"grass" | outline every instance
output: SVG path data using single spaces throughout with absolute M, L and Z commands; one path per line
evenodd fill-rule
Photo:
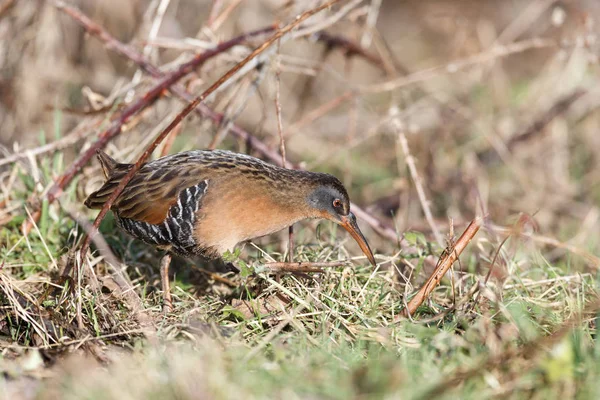
M 262 267 L 263 262 L 282 257 L 273 244 L 247 245 L 237 262 L 245 261 L 248 269 L 240 274 L 216 272 L 235 284 L 232 288 L 199 269 L 216 267 L 178 260 L 172 288 L 176 310 L 166 318 L 162 316 L 157 267 L 159 254 L 116 230 L 113 218 L 107 218 L 100 227 L 115 254 L 127 261 L 126 274 L 155 327 L 148 335 L 115 283 L 114 273 L 96 250 L 89 259 L 94 271 L 85 270 L 68 290 L 52 284 L 65 264 L 68 251 L 83 233 L 66 212 L 54 205 L 43 208 L 39 225 L 25 238 L 19 229 L 24 217 L 15 217 L 2 228 L 2 292 L 3 314 L 0 339 L 3 347 L 0 386 L 5 397 L 26 389 L 40 398 L 100 399 L 105 398 L 196 398 L 200 392 L 207 398 L 414 398 L 427 398 L 430 390 L 459 371 L 475 368 L 468 379 L 443 391 L 442 398 L 523 397 L 546 398 L 577 393 L 592 399 L 598 391 L 594 377 L 600 362 L 595 319 L 588 316 L 550 346 L 525 354 L 523 345 L 551 335 L 597 296 L 597 276 L 574 267 L 569 257 L 552 264 L 544 253 L 512 238 L 501 251 L 497 268 L 504 271 L 503 281 L 492 278 L 475 303 L 471 290 L 477 284 L 479 264 L 491 261 L 495 248 L 488 234 L 480 233 L 471 251 L 461 257 L 460 281 L 444 282 L 410 320 L 397 318 L 406 298 L 426 273 L 423 261 L 432 252 L 441 252 L 418 232 L 406 232 L 405 239 L 421 250 L 410 258 L 378 254 L 379 268 L 373 269 L 360 257 L 348 264 L 313 276 L 284 275 L 279 282 Z M 297 233 L 304 243 L 297 246 L 297 260 L 326 261 L 347 258 L 346 237 L 327 224 L 321 224 L 317 241 L 309 224 Z M 12 172 L 17 171 L 12 200 L 23 207 L 27 190 L 36 190 L 32 181 L 16 164 Z M 506 362 L 485 371 L 476 369 L 481 362 L 506 354 Z M 41 162 L 39 177 L 54 176 L 61 163 Z M 77 190 L 70 190 L 61 200 L 62 205 L 77 203 Z M 402 276 L 410 276 L 411 285 L 407 286 Z M 456 299 L 458 306 L 446 313 Z

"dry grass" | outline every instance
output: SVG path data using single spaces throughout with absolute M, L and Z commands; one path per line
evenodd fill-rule
M 86 195 L 99 186 L 102 176 L 96 163 L 87 164 L 56 202 L 46 200 L 49 188 L 83 150 L 156 81 L 79 28 L 72 19 L 46 2 L 0 2 L 0 34 L 12 40 L 0 40 L 0 135 L 6 156 L 0 163 L 0 392 L 6 399 L 99 398 L 355 398 L 506 397 L 515 398 L 598 397 L 597 288 L 600 247 L 600 180 L 597 45 L 593 22 L 600 14 L 594 2 L 464 2 L 440 1 L 413 2 L 349 1 L 308 21 L 303 29 L 326 29 L 315 38 L 290 37 L 261 56 L 262 65 L 230 80 L 206 105 L 226 116 L 219 125 L 193 114 L 153 155 L 213 145 L 265 157 L 265 148 L 279 161 L 284 143 L 288 163 L 337 174 L 349 188 L 353 201 L 369 213 L 360 223 L 377 254 L 378 268 L 373 269 L 346 235 L 327 223 L 306 222 L 296 226 L 294 260 L 324 263 L 320 272 L 272 274 L 288 252 L 287 233 L 255 241 L 231 257 L 242 273 L 227 272 L 222 265 L 177 259 L 172 287 L 175 310 L 162 316 L 157 252 L 119 232 L 110 214 L 100 225 L 101 235 L 80 264 L 77 251 L 94 215 L 81 204 Z M 279 21 L 282 25 L 319 2 L 157 1 L 116 6 L 112 0 L 80 4 L 84 13 L 167 73 L 197 52 L 238 35 Z M 167 93 L 127 122 L 122 133 L 109 143 L 106 150 L 120 160 L 133 162 L 184 106 L 180 98 Z M 482 227 L 448 275 L 408 320 L 399 316 L 430 274 L 438 257 L 476 215 L 487 215 Z M 267 35 L 233 47 L 184 77 L 179 86 L 195 97 L 267 39 Z M 238 130 L 249 132 L 262 149 L 239 139 Z M 68 279 L 60 279 L 66 265 L 74 267 Z M 32 228 L 26 236 L 21 229 L 26 220 Z

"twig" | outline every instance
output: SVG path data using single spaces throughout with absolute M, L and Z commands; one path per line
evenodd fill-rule
M 512 136 L 506 145 L 508 150 L 512 150 L 520 143 L 531 139 L 536 135 L 543 131 L 549 123 L 553 121 L 554 119 L 568 111 L 571 106 L 580 98 L 589 92 L 582 88 L 576 88 L 570 93 L 560 98 L 547 110 L 522 131 Z M 477 155 L 484 158 L 488 154 Z
M 339 9 L 336 13 L 331 15 L 327 17 L 323 20 L 307 27 L 302 28 L 293 33 L 293 39 L 305 36 L 321 31 L 330 26 L 334 24 L 340 20 L 356 6 L 363 1 L 361 0 L 351 0 Z
M 554 238 L 533 234 L 520 233 L 520 236 L 533 240 L 535 242 L 540 243 L 558 248 L 563 249 L 579 256 L 586 260 L 594 269 L 600 269 L 600 257 L 597 256 L 581 248 L 560 241 Z M 515 228 L 499 226 L 492 226 L 492 229 L 499 232 L 510 233 L 514 231 Z
M 134 318 L 140 325 L 145 336 L 149 339 L 155 338 L 155 330 L 151 317 L 147 314 L 144 306 L 142 300 L 134 289 L 128 277 L 119 266 L 122 264 L 112 251 L 102 235 L 94 235 L 92 239 L 105 261 L 112 271 L 111 277 L 119 289 L 123 301 L 131 310 Z M 78 218 L 76 214 L 65 207 L 59 200 L 59 204 L 64 212 L 68 214 L 88 235 L 93 231 L 93 227 L 86 219 Z M 73 266 L 72 264 L 78 260 L 75 256 L 71 261 L 68 261 L 62 274 L 64 276 L 68 276 Z
M 493 47 L 484 52 L 480 53 L 442 65 L 429 68 L 377 84 L 360 85 L 357 87 L 360 91 L 372 93 L 376 93 L 394 90 L 408 85 L 429 80 L 445 73 L 455 73 L 466 68 L 491 61 L 500 58 L 534 49 L 557 47 L 559 45 L 553 40 L 533 38 L 524 41 Z
M 361 47 L 366 48 L 370 46 L 372 39 L 373 34 L 380 10 L 382 4 L 382 0 L 371 0 L 371 2 L 367 16 L 364 31 L 361 40 Z
M 207 28 L 214 32 L 225 22 L 230 14 L 241 4 L 242 0 L 234 0 L 215 18 L 210 18 L 208 24 Z
M 144 152 L 125 176 L 121 180 L 119 184 L 114 190 L 111 195 L 104 204 L 94 222 L 94 227 L 97 229 L 100 223 L 116 199 L 121 193 L 133 176 L 142 166 L 162 140 L 193 110 L 217 89 L 233 76 L 252 60 L 262 53 L 284 35 L 295 28 L 305 20 L 324 9 L 332 6 L 341 0 L 333 0 L 329 2 L 305 12 L 299 16 L 292 22 L 283 28 L 279 30 L 251 53 L 222 76 L 199 96 L 189 103 L 184 108 L 167 127 Z M 87 253 L 91 238 L 89 234 L 82 243 L 81 251 L 82 257 Z
M 314 109 L 306 113 L 303 117 L 295 122 L 290 126 L 286 135 L 289 138 L 293 133 L 297 133 L 303 127 L 312 123 L 326 114 L 339 106 L 348 100 L 354 98 L 355 94 L 351 91 L 347 91 L 341 95 L 334 98 L 320 105 Z
M 203 268 L 196 266 L 198 265 L 193 265 L 194 268 L 200 272 L 206 275 L 211 279 L 215 280 L 215 281 L 223 283 L 231 287 L 235 287 L 239 286 L 235 282 L 216 273 L 214 273 Z
M 280 271 L 293 272 L 324 272 L 321 268 L 327 268 L 340 266 L 344 265 L 349 261 L 345 260 L 340 261 L 328 262 L 293 262 L 288 263 L 282 262 L 274 262 L 266 263 L 263 265 L 273 271 L 282 272 Z
M 102 119 L 96 119 L 91 123 L 85 122 L 76 127 L 72 132 L 56 141 L 31 149 L 24 150 L 18 153 L 12 154 L 1 159 L 0 160 L 0 166 L 12 163 L 31 156 L 38 156 L 47 153 L 63 149 L 76 143 L 84 137 L 87 130 L 98 126 L 102 121 Z
M 477 217 L 470 223 L 461 236 L 456 242 L 453 248 L 445 252 L 444 256 L 440 259 L 435 269 L 430 277 L 413 298 L 409 302 L 400 316 L 412 316 L 420 305 L 421 305 L 439 283 L 444 275 L 451 267 L 473 238 L 481 226 L 483 218 Z
M 177 136 L 181 133 L 182 129 L 182 125 L 178 125 L 171 133 L 172 134 L 168 135 L 161 150 L 160 155 L 162 157 L 167 156 L 170 152 L 170 150 Z
M 153 11 L 155 15 L 151 25 L 148 33 L 148 37 L 142 51 L 143 57 L 150 58 L 153 51 L 154 47 L 147 43 L 156 39 L 164 18 L 164 16 L 170 3 L 170 0 L 157 0 L 160 2 L 155 6 Z M 132 79 L 132 84 L 137 85 L 142 77 L 142 72 L 139 68 L 135 73 Z M 134 94 L 134 90 L 130 90 L 128 94 L 132 99 Z
M 15 1 L 16 0 L 6 0 L 0 4 L 0 18 L 14 5 Z
M 356 55 L 360 56 L 373 65 L 381 69 L 385 70 L 383 61 L 379 56 L 367 51 L 358 44 L 342 36 L 329 33 L 325 31 L 314 33 L 314 38 L 322 42 L 330 49 L 339 47 L 343 49 L 346 56 L 349 57 Z
M 441 246 L 443 246 L 443 238 L 433 218 L 429 205 L 430 203 L 426 197 L 422 182 L 416 167 L 414 157 L 411 155 L 407 140 L 402 123 L 398 117 L 393 119 L 392 123 L 398 136 L 399 143 L 405 158 L 406 163 L 413 181 L 415 185 L 422 209 L 427 221 L 431 228 L 437 242 Z M 392 110 L 397 113 L 397 109 Z
M 281 112 L 280 91 L 280 84 L 281 64 L 279 58 L 277 58 L 276 61 L 276 70 L 275 74 L 276 86 L 275 107 L 276 109 L 277 127 L 280 143 L 281 164 L 283 168 L 287 168 L 286 158 L 285 141 L 283 133 L 283 125 Z M 288 261 L 293 263 L 294 243 L 293 245 L 294 231 L 293 225 L 290 225 L 288 229 Z M 278 42 L 278 56 L 279 57 L 279 50 L 280 42 Z
M 577 88 L 568 94 L 560 98 L 547 110 L 539 116 L 523 130 L 511 136 L 511 137 L 505 145 L 507 150 L 512 150 L 518 145 L 523 142 L 530 140 L 535 136 L 544 131 L 547 125 L 559 116 L 567 112 L 574 103 L 583 96 L 589 92 L 582 88 Z M 476 155 L 482 160 L 490 161 L 497 157 L 497 152 L 494 150 L 484 150 Z
M 280 64 L 277 60 L 276 71 L 275 75 L 276 77 L 276 91 L 275 102 L 277 122 L 277 126 L 280 143 L 281 165 L 285 168 L 287 168 L 286 162 L 286 158 L 285 141 L 283 134 L 283 127 L 281 111 L 280 94 Z
M 223 0 L 212 0 L 212 4 L 207 23 L 209 29 L 213 23 L 213 22 L 217 17 L 222 7 L 222 4 Z

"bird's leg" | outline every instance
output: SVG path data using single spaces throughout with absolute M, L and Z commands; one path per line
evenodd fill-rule
M 292 224 L 290 227 L 289 225 L 289 232 L 288 251 L 288 261 L 293 264 L 294 252 L 294 229 Z
M 163 294 L 163 312 L 166 314 L 172 311 L 172 302 L 170 290 L 170 286 L 168 273 L 171 260 L 171 255 L 168 253 L 163 256 L 160 263 L 160 267 L 161 283 Z
M 289 225 L 288 236 L 288 263 L 292 264 L 293 263 L 294 253 L 294 230 L 293 225 Z M 278 271 L 275 275 L 275 281 L 279 283 L 281 279 L 282 273 Z

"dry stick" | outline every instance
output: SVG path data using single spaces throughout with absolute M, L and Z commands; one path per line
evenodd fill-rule
M 160 157 L 164 157 L 168 155 L 172 146 L 175 141 L 176 137 L 180 134 L 182 130 L 182 126 L 180 125 L 176 127 L 166 139 L 162 149 L 161 148 Z
M 222 13 L 218 15 L 216 19 L 211 20 L 207 28 L 214 32 L 219 29 L 233 11 L 241 4 L 242 0 L 233 0 Z
M 318 106 L 305 114 L 302 118 L 291 124 L 286 135 L 289 138 L 293 133 L 297 133 L 301 128 L 314 122 L 339 106 L 346 101 L 354 98 L 356 94 L 352 91 L 348 91 Z
M 122 179 L 111 195 L 104 204 L 94 222 L 94 227 L 96 230 L 114 202 L 134 175 L 141 167 L 150 156 L 159 143 L 199 104 L 236 73 L 257 56 L 262 53 L 281 37 L 296 27 L 305 20 L 324 9 L 332 6 L 341 0 L 333 0 L 329 2 L 305 12 L 299 16 L 291 23 L 279 30 L 251 53 L 222 76 L 212 85 L 185 107 L 165 129 L 144 152 L 129 171 Z M 88 235 L 83 242 L 81 249 L 82 257 L 86 254 L 92 237 Z
M 432 67 L 390 80 L 384 82 L 373 84 L 365 84 L 357 85 L 357 89 L 362 92 L 373 93 L 377 93 L 395 90 L 405 86 L 433 79 L 443 74 L 449 73 L 452 74 L 467 68 L 484 63 L 493 61 L 497 59 L 535 49 L 552 48 L 557 47 L 558 43 L 553 40 L 536 38 L 532 38 L 504 46 L 495 46 L 483 52 L 445 64 Z
M 368 48 L 371 44 L 373 34 L 380 10 L 382 4 L 382 0 L 372 0 L 369 9 L 366 20 L 365 26 L 361 40 L 360 45 L 364 48 Z
M 213 22 L 217 17 L 222 7 L 222 4 L 221 4 L 223 0 L 212 0 L 213 2 L 206 25 L 210 29 Z
M 450 268 L 458 258 L 480 228 L 483 220 L 481 217 L 477 217 L 470 223 L 461 236 L 456 242 L 453 248 L 446 252 L 445 256 L 439 260 L 438 264 L 430 277 L 413 298 L 409 302 L 401 316 L 408 316 L 412 315 L 431 293 L 439 283 L 444 275 Z
M 324 272 L 321 268 L 328 268 L 341 266 L 346 264 L 349 262 L 346 260 L 340 260 L 342 261 L 324 262 L 292 262 L 288 263 L 284 262 L 272 262 L 266 263 L 263 265 L 273 271 L 301 272 Z
M 299 267 L 292 263 L 281 263 L 281 266 L 265 266 L 270 270 L 276 273 L 275 278 L 278 283 L 279 281 L 279 277 L 281 274 L 281 272 L 302 273 L 304 274 L 309 273 L 324 273 L 324 269 L 306 266 Z
M 519 237 L 532 240 L 535 242 L 547 245 L 566 250 L 583 258 L 595 268 L 600 270 L 600 257 L 592 254 L 582 249 L 567 243 L 564 243 L 556 239 L 539 235 L 521 233 Z M 490 227 L 496 232 L 511 234 L 514 230 L 514 228 L 494 225 Z
M 111 276 L 118 287 L 124 303 L 131 309 L 134 318 L 140 325 L 145 336 L 150 339 L 154 337 L 155 329 L 152 323 L 152 319 L 146 313 L 142 300 L 134 289 L 126 274 L 119 268 L 120 262 L 113 253 L 102 235 L 92 235 L 94 227 L 86 220 L 78 218 L 75 214 L 58 202 L 61 207 L 87 234 L 92 236 L 92 240 L 112 270 Z M 64 270 L 72 268 L 67 265 Z M 64 273 L 61 275 L 65 276 L 68 274 Z M 72 260 L 71 262 L 76 262 L 76 260 Z
M 338 22 L 345 16 L 352 11 L 352 9 L 364 0 L 346 0 L 346 4 L 342 5 L 338 11 L 329 15 L 309 26 L 301 27 L 295 32 L 290 36 L 294 39 L 305 36 L 308 36 L 317 32 L 322 31 L 326 28 L 331 26 Z
M 170 3 L 170 0 L 160 0 L 153 11 L 154 17 L 149 30 L 147 39 L 145 40 L 145 44 L 142 50 L 142 54 L 147 58 L 151 57 L 152 51 L 155 50 L 148 42 L 155 40 L 157 36 L 165 15 Z M 140 81 L 142 77 L 142 71 L 138 68 L 135 72 L 131 81 L 136 86 Z M 132 89 L 128 91 L 126 99 L 128 98 L 132 98 L 135 93 L 136 92 Z M 147 21 L 143 21 L 143 25 L 147 23 Z M 149 15 L 147 19 L 151 19 Z
M 31 149 L 27 149 L 17 153 L 9 155 L 4 158 L 0 159 L 0 166 L 13 163 L 30 156 L 39 156 L 39 155 L 63 149 L 76 143 L 85 137 L 86 131 L 90 128 L 94 128 L 101 124 L 103 119 L 98 118 L 90 123 L 86 122 L 81 124 L 74 129 L 67 135 L 51 143 Z
M 397 132 L 400 145 L 405 158 L 405 161 L 408 167 L 410 174 L 415 185 L 420 202 L 427 221 L 430 226 L 439 245 L 443 246 L 443 238 L 434 220 L 429 206 L 429 202 L 426 197 L 422 182 L 417 170 L 415 163 L 414 158 L 411 154 L 402 124 L 399 118 L 395 118 L 392 122 Z
M 280 143 L 281 163 L 283 168 L 287 168 L 286 159 L 285 140 L 283 134 L 283 127 L 281 111 L 280 92 L 280 81 L 281 67 L 279 58 L 276 61 L 276 90 L 275 103 L 277 122 L 277 126 Z M 294 230 L 293 225 L 290 225 L 288 229 L 288 260 L 291 264 L 293 261 L 293 246 Z M 280 40 L 278 43 L 278 52 L 277 56 L 279 56 Z
M 152 76 L 158 78 L 163 78 L 164 73 L 154 66 L 141 54 L 134 48 L 117 40 L 102 27 L 91 20 L 74 7 L 66 6 L 63 1 L 53 2 L 57 7 L 69 15 L 85 28 L 88 33 L 96 37 L 104 43 L 106 47 L 130 59 Z M 280 155 L 259 139 L 237 125 L 231 124 L 230 132 L 275 164 L 282 165 Z M 399 235 L 393 227 L 371 214 L 362 209 L 355 204 L 351 203 L 351 207 L 355 215 L 367 223 L 376 233 L 393 242 L 399 242 Z M 357 54 L 371 61 L 376 60 L 375 56 L 371 56 L 348 40 L 322 32 L 315 34 L 317 39 L 323 41 L 330 46 L 344 48 L 349 55 Z M 212 120 L 216 124 L 221 124 L 225 118 L 223 114 L 216 112 L 201 102 L 196 110 L 201 115 Z M 180 85 L 176 84 L 166 88 L 185 101 L 190 102 L 195 98 Z M 247 39 L 258 34 L 258 32 L 267 33 L 275 28 L 269 27 L 240 36 Z M 299 165 L 290 165 L 291 168 L 299 169 Z M 374 65 L 383 66 L 381 60 Z M 409 253 L 415 249 L 406 248 Z
M 570 93 L 558 99 L 550 108 L 523 131 L 512 137 L 507 145 L 510 150 L 517 144 L 530 139 L 545 128 L 550 122 L 558 116 L 564 113 L 581 97 L 587 93 L 587 90 L 580 88 L 576 88 Z
M 568 94 L 560 98 L 547 110 L 536 119 L 522 131 L 513 135 L 506 144 L 507 150 L 512 150 L 522 142 L 527 141 L 543 131 L 549 123 L 559 116 L 567 112 L 574 103 L 583 96 L 589 92 L 582 88 L 577 88 Z M 483 160 L 491 160 L 498 156 L 496 150 L 485 150 L 478 153 L 477 156 Z
M 198 271 L 206 275 L 211 279 L 215 280 L 215 281 L 223 283 L 231 287 L 238 287 L 239 285 L 234 282 L 233 281 L 218 274 L 207 270 L 194 264 L 192 264 L 193 268 L 194 268 Z

